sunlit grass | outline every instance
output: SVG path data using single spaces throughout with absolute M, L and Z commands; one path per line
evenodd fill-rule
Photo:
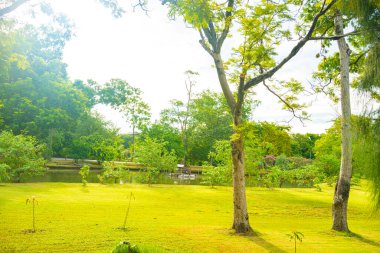
M 247 194 L 251 226 L 255 229 L 255 235 L 245 237 L 234 234 L 229 228 L 232 222 L 232 189 L 228 187 L 217 187 L 213 189 L 205 186 L 155 185 L 151 187 L 143 185 L 112 185 L 90 184 L 86 187 L 71 183 L 31 183 L 29 184 L 6 184 L 0 186 L 0 252 L 110 252 L 115 245 L 122 241 L 129 241 L 133 244 L 151 245 L 167 251 L 184 252 L 294 252 L 294 244 L 287 235 L 293 231 L 298 231 L 304 234 L 303 242 L 297 245 L 297 252 L 380 252 L 380 215 L 371 215 L 368 193 L 355 186 L 350 194 L 349 213 L 349 226 L 356 236 L 349 236 L 331 231 L 331 203 L 333 196 L 333 187 L 322 186 L 322 193 L 312 189 L 275 189 L 247 188 Z M 31 228 L 31 208 L 25 205 L 25 199 L 30 196 L 36 196 L 40 203 L 36 208 L 36 233 L 26 233 L 22 231 Z M 122 229 L 131 191 L 135 197 L 131 202 L 126 228 Z

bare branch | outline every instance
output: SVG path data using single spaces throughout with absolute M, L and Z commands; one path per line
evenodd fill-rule
M 265 80 L 263 80 L 263 84 L 267 89 L 270 92 L 278 98 L 289 110 L 292 114 L 293 116 L 292 120 L 293 118 L 297 118 L 302 124 L 304 127 L 304 122 L 302 121 L 306 118 L 298 115 L 297 115 L 296 111 L 293 106 L 289 104 L 286 100 L 281 97 L 281 95 L 277 94 L 270 86 L 265 83 Z
M 323 9 L 317 14 L 314 17 L 311 25 L 308 32 L 304 38 L 298 42 L 296 46 L 293 47 L 293 48 L 287 57 L 286 57 L 279 63 L 274 67 L 268 71 L 264 73 L 249 80 L 245 85 L 245 90 L 246 90 L 262 82 L 266 79 L 271 77 L 275 73 L 286 63 L 295 56 L 304 45 L 309 41 L 316 26 L 319 18 L 327 12 L 337 1 L 338 0 L 333 0 Z
M 149 11 L 147 8 L 147 1 L 145 0 L 138 0 L 138 2 L 131 7 L 133 7 L 133 11 L 137 10 L 135 9 L 138 8 L 142 8 L 140 9 L 144 11 L 147 16 Z
M 340 35 L 332 36 L 328 36 L 312 37 L 308 40 L 337 40 L 341 38 L 353 35 L 357 35 L 361 33 L 360 31 L 354 31 L 352 32 Z
M 11 5 L 4 8 L 0 9 L 0 18 L 5 15 L 13 11 L 22 5 L 29 1 L 30 0 L 17 0 L 15 1 L 14 1 Z

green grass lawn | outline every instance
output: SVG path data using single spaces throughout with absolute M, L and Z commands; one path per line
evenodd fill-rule
M 149 187 L 145 185 L 112 185 L 90 184 L 86 187 L 72 183 L 29 183 L 27 184 L 10 184 L 0 185 L 0 252 L 110 252 L 117 243 L 123 240 L 128 240 L 135 244 L 153 245 L 169 252 L 294 252 L 293 244 L 286 234 L 296 231 L 302 232 L 305 236 L 303 241 L 298 247 L 297 252 L 380 252 L 380 215 L 372 215 L 367 193 L 358 187 L 352 187 L 349 205 L 349 226 L 356 236 L 349 236 L 331 231 L 331 204 L 333 193 L 333 187 L 323 186 L 321 193 L 313 189 L 276 189 L 248 188 L 247 193 L 250 222 L 255 231 L 255 236 L 238 236 L 229 229 L 232 223 L 232 187 L 219 187 L 212 189 L 205 186 L 156 185 Z M 25 204 L 25 199 L 35 195 L 39 202 L 36 208 L 36 233 L 26 233 L 25 230 L 31 228 L 31 206 Z M 122 226 L 130 192 L 134 194 L 136 200 L 132 200 L 126 232 L 117 228 Z

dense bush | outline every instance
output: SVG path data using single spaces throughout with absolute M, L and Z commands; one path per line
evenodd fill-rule
M 318 168 L 312 165 L 302 167 L 288 171 L 287 172 L 287 178 L 290 183 L 294 185 L 296 185 L 300 187 L 311 187 L 316 183 L 318 183 L 323 179 L 323 175 Z
M 11 180 L 15 182 L 20 182 L 24 179 L 31 176 L 43 174 L 46 170 L 44 166 L 45 161 L 42 156 L 45 146 L 38 144 L 34 137 L 21 135 L 14 135 L 10 132 L 4 131 L 0 134 L 0 180 Z
M 204 169 L 202 173 L 202 184 L 205 184 L 210 186 L 213 187 L 216 185 L 222 185 L 226 184 L 231 183 L 232 177 L 232 168 L 228 166 L 221 166 L 215 167 L 209 166 L 205 167 L 204 165 Z
M 327 177 L 333 177 L 338 175 L 340 168 L 340 160 L 333 155 L 329 154 L 322 154 L 324 155 L 319 155 L 313 164 L 321 169 L 322 171 L 326 176 Z
M 102 183 L 117 183 L 118 181 L 123 182 L 131 181 L 130 178 L 130 174 L 129 170 L 126 169 L 113 162 L 105 162 L 102 164 L 103 168 L 102 172 L 98 177 L 99 181 Z
M 277 156 L 275 161 L 275 165 L 281 169 L 282 170 L 288 170 L 293 168 L 293 164 L 288 160 L 285 154 L 280 154 L 282 155 Z
M 156 247 L 141 245 L 142 246 L 132 245 L 128 242 L 120 242 L 115 248 L 112 252 L 113 253 L 163 253 L 164 251 Z
M 302 157 L 287 157 L 288 162 L 292 164 L 293 168 L 297 168 L 302 167 L 308 165 L 312 163 L 312 160 Z
M 90 166 L 86 165 L 85 165 L 81 167 L 79 173 L 81 175 L 82 181 L 83 186 L 86 186 L 87 184 L 87 178 L 89 174 L 90 170 Z
M 139 143 L 136 147 L 136 153 L 135 153 L 137 161 L 145 166 L 145 170 L 144 172 L 145 178 L 144 182 L 149 184 L 157 182 L 160 171 L 170 172 L 174 171 L 177 167 L 177 158 L 174 151 L 167 151 L 165 147 L 166 143 L 164 142 L 160 142 L 154 139 L 146 138 L 143 142 Z

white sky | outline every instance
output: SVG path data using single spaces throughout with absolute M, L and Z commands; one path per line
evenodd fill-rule
M 139 88 L 144 92 L 143 99 L 150 104 L 153 119 L 158 119 L 160 110 L 168 107 L 168 102 L 172 99 L 184 99 L 186 91 L 184 84 L 186 70 L 198 71 L 196 91 L 207 89 L 221 91 L 211 57 L 205 52 L 198 42 L 199 38 L 197 32 L 190 28 L 186 28 L 185 24 L 180 20 L 173 21 L 168 19 L 166 8 L 160 5 L 158 1 L 149 1 L 148 7 L 150 11 L 148 16 L 141 10 L 133 11 L 131 6 L 125 5 L 126 13 L 123 18 L 117 19 L 113 18 L 109 10 L 92 0 L 67 0 L 63 1 L 51 1 L 55 9 L 68 15 L 75 24 L 75 35 L 67 44 L 64 51 L 64 60 L 68 65 L 68 71 L 70 79 L 92 79 L 102 84 L 112 78 L 120 78 L 126 80 L 131 85 Z M 311 118 L 303 127 L 296 119 L 290 123 L 293 132 L 307 133 L 306 132 L 320 133 L 330 126 L 332 120 L 338 116 L 339 108 L 320 94 L 317 98 L 313 97 L 304 98 L 313 104 L 308 108 Z M 315 56 L 319 49 L 318 45 L 309 43 L 286 66 L 274 75 L 276 79 L 289 79 L 293 77 L 307 85 L 307 80 L 311 80 L 311 72 L 316 69 L 317 63 Z M 256 98 L 262 101 L 260 106 L 253 112 L 252 119 L 271 121 L 282 123 L 290 119 L 291 115 L 281 109 L 282 105 L 278 103 L 276 98 L 260 85 L 253 90 L 258 94 Z M 97 110 L 101 112 L 105 118 L 111 121 L 124 132 L 128 132 L 128 127 L 120 114 L 102 106 L 97 106 Z M 289 52 L 290 44 L 282 46 L 278 53 L 280 57 Z M 224 58 L 227 59 L 232 41 L 225 42 Z

